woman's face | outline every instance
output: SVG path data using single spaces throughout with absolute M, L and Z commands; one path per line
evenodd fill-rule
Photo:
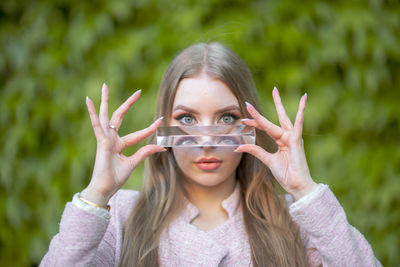
M 226 84 L 219 80 L 214 79 L 203 73 L 200 77 L 182 79 L 177 90 L 172 109 L 172 114 L 169 125 L 172 126 L 195 126 L 218 125 L 241 125 L 240 119 L 242 116 L 239 106 L 238 101 Z M 184 175 L 185 182 L 208 187 L 216 186 L 235 179 L 235 171 L 241 159 L 242 153 L 238 153 L 232 152 L 236 147 L 217 147 L 206 146 L 202 147 L 176 147 L 172 149 L 177 163 Z

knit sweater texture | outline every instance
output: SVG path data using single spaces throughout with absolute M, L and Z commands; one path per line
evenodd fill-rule
M 78 193 L 74 195 L 72 202 L 67 203 L 60 222 L 59 233 L 52 238 L 48 251 L 39 266 L 119 266 L 122 248 L 123 226 L 140 194 L 138 191 L 120 189 L 110 200 L 111 212 L 102 209 L 90 206 L 79 200 Z M 228 218 L 225 222 L 209 231 L 203 231 L 190 223 L 198 215 L 199 211 L 193 204 L 189 203 L 162 234 L 160 240 L 158 250 L 160 266 L 252 266 L 251 257 L 251 252 L 240 207 L 240 189 L 237 185 L 234 192 L 222 202 L 222 206 L 228 214 Z M 345 212 L 327 185 L 319 184 L 312 192 L 295 202 L 292 197 L 288 196 L 289 212 L 295 223 L 299 226 L 301 235 L 306 248 L 310 266 L 381 266 L 380 262 L 376 259 L 371 247 L 362 234 L 348 223 Z

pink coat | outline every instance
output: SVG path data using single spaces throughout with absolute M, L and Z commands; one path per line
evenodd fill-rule
M 118 266 L 120 261 L 123 233 L 123 225 L 136 201 L 140 192 L 129 190 L 120 190 L 110 199 L 111 211 L 93 207 L 81 202 L 76 194 L 71 202 L 67 203 L 60 223 L 59 233 L 52 238 L 49 249 L 39 266 Z M 201 230 L 190 223 L 198 213 L 197 207 L 189 203 L 179 216 L 172 222 L 167 230 L 161 236 L 159 247 L 159 261 L 161 266 L 252 266 L 250 249 L 241 211 L 239 207 L 240 201 L 239 187 L 237 186 L 231 196 L 222 202 L 223 207 L 227 212 L 230 218 L 222 224 L 207 232 Z M 289 204 L 289 211 L 294 221 L 299 225 L 304 243 L 307 249 L 310 265 L 317 266 L 321 264 L 325 266 L 382 266 L 375 257 L 371 247 L 362 234 L 348 223 L 345 212 L 328 186 L 320 184 L 315 190 L 294 203 L 292 198 L 287 197 Z

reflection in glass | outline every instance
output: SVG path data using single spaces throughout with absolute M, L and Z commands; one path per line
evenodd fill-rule
M 226 146 L 237 146 L 245 144 L 255 144 L 255 131 L 254 127 L 239 125 L 234 126 L 228 125 L 230 126 L 177 126 L 159 127 L 156 134 L 157 138 L 157 145 L 165 147 L 181 147 Z

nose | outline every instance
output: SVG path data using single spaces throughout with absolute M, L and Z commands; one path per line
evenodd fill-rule
M 211 136 L 201 136 L 199 141 L 200 145 L 200 148 L 205 150 L 209 150 L 214 148 L 213 143 L 214 145 L 213 141 L 213 137 Z

